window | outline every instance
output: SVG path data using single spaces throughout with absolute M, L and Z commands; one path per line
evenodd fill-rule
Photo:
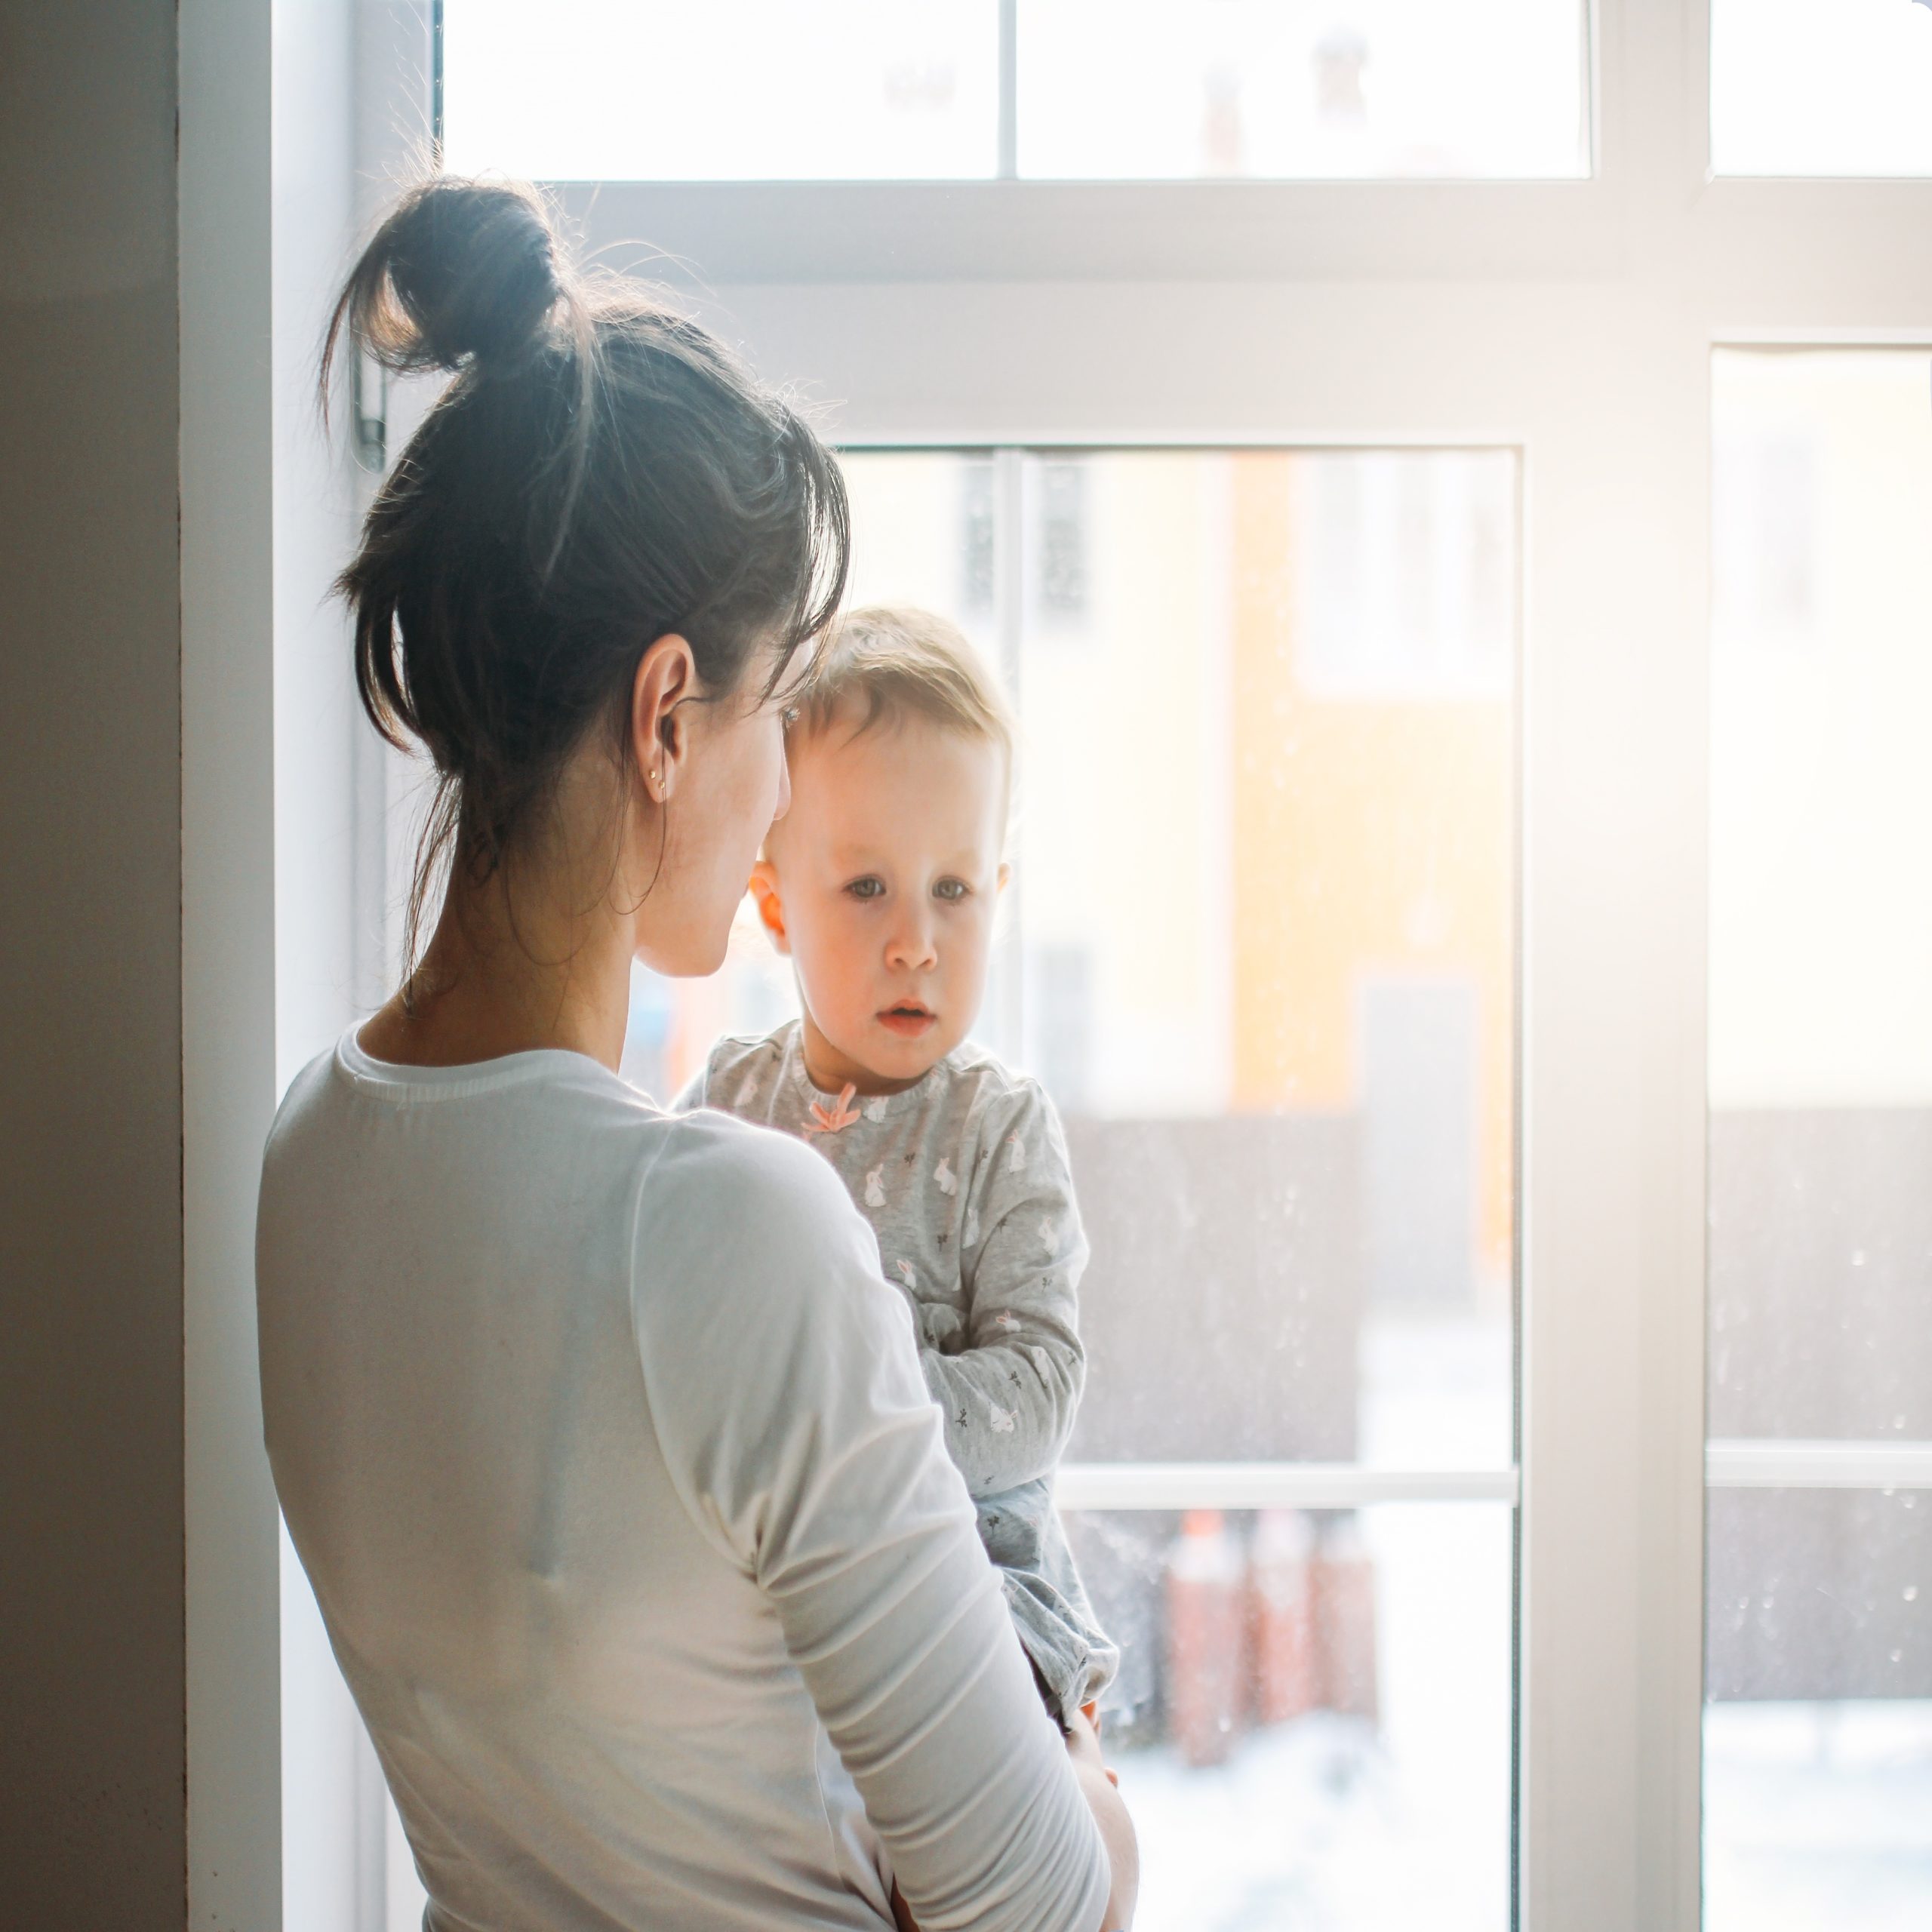
M 1027 736 L 1012 892 L 984 1029 L 1059 1097 L 1098 1238 L 1087 1295 L 1096 1389 L 1063 1495 L 1137 1678 L 1115 1737 L 1150 1853 L 1145 1926 L 1456 1924 L 1823 1932 L 1926 1918 L 1925 1415 L 1923 1168 L 1924 619 L 1932 212 L 1923 53 L 1932 10 L 1909 0 L 1387 5 L 1093 8 L 1072 0 L 782 11 L 447 1 L 448 158 L 552 179 L 593 249 L 635 248 L 767 372 L 824 399 L 854 485 L 856 597 L 922 601 L 954 615 L 1008 680 Z M 792 992 L 749 921 L 715 982 L 675 988 L 639 975 L 626 1068 L 653 1091 L 674 1089 L 718 1030 L 774 1024 Z M 392 851 L 407 851 L 399 790 L 368 805 Z
M 450 0 L 445 11 L 445 152 L 450 165 L 564 180 L 1094 179 L 1573 176 L 1587 171 L 1583 0 L 1481 0 L 1449 12 L 1424 0 L 1299 0 L 1287 6 L 1247 0 L 1123 6 L 1103 0 L 841 0 L 806 8 L 787 0 L 716 0 L 701 8 L 616 0 Z
M 1583 7 L 1575 0 L 1479 0 L 1450 9 L 1421 0 L 1204 0 L 1203 4 L 1124 8 L 1106 0 L 1018 0 L 1018 172 L 1023 177 L 1056 178 L 1562 177 L 1586 171 Z
M 1720 352 L 1714 371 L 1714 441 L 1733 458 L 1716 469 L 1715 530 L 1739 532 L 1735 574 L 1781 594 L 1720 605 L 1713 643 L 1709 1143 L 1709 1419 L 1706 1749 L 1707 1922 L 1712 1931 L 1924 1923 L 1932 1910 L 1932 903 L 1924 857 L 1932 825 L 1932 773 L 1922 740 L 1932 708 L 1932 424 L 1924 352 Z M 1777 649 L 1796 583 L 1814 641 L 1802 654 Z M 1786 510 L 1754 521 L 1745 506 L 1802 500 L 1806 515 L 1799 574 L 1786 558 L 1798 533 Z M 1805 488 L 1792 495 L 1793 451 L 1803 454 Z
M 445 162 L 456 171 L 491 169 L 543 179 L 949 178 L 992 176 L 998 158 L 998 0 L 833 0 L 805 7 L 789 0 L 709 0 L 699 7 L 648 0 L 448 0 L 442 27 Z
M 1932 86 L 1932 14 L 1920 0 L 1711 0 L 1712 168 L 1720 175 L 1907 176 L 1932 174 L 1932 118 L 1924 106 Z

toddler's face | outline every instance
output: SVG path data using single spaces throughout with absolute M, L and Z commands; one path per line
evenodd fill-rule
M 1007 874 L 1001 860 L 1006 774 L 1001 748 L 915 717 L 883 719 L 857 736 L 846 717 L 794 740 L 790 813 L 774 827 L 752 883 L 767 929 L 794 961 L 804 1004 L 807 1069 L 820 1087 L 834 1092 L 849 1081 L 865 1093 L 891 1092 L 916 1080 L 966 1035 L 983 995 L 998 897 Z

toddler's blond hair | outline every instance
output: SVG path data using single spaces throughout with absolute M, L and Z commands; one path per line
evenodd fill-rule
M 958 626 L 936 614 L 909 605 L 874 605 L 848 612 L 838 620 L 814 664 L 800 698 L 798 728 L 822 731 L 856 698 L 864 705 L 854 734 L 909 716 L 921 717 L 943 728 L 997 746 L 1011 777 L 1016 736 L 1011 712 L 989 670 Z

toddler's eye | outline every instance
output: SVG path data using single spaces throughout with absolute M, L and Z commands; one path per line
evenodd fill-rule
M 867 875 L 851 881 L 846 889 L 851 896 L 862 900 L 874 900 L 883 894 L 884 889 L 883 881 L 875 876 Z
M 936 896 L 948 902 L 957 902 L 968 896 L 970 888 L 964 881 L 955 878 L 946 878 L 937 882 L 933 888 Z

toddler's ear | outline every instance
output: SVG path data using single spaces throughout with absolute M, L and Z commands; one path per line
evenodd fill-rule
M 776 869 L 768 860 L 760 859 L 754 866 L 749 884 L 760 918 L 777 952 L 789 956 L 790 949 Z

